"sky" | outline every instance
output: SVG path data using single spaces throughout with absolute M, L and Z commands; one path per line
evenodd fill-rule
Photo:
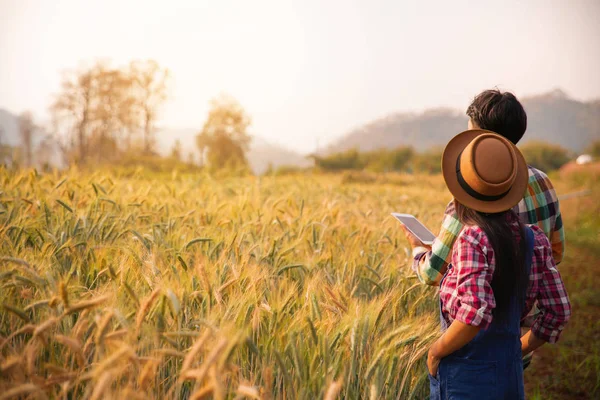
M 110 60 L 114 66 L 123 66 L 135 59 L 153 59 L 171 71 L 168 101 L 161 110 L 158 126 L 174 128 L 201 128 L 207 114 L 210 99 L 222 93 L 235 97 L 252 117 L 250 133 L 299 152 L 308 152 L 330 143 L 353 128 L 393 112 L 416 111 L 442 106 L 465 109 L 474 95 L 490 87 L 513 91 L 517 96 L 539 94 L 559 87 L 576 100 L 600 99 L 600 0 L 549 0 L 478 2 L 469 1 L 331 0 L 211 0 L 182 1 L 84 0 L 0 0 L 0 107 L 16 113 L 31 109 L 38 121 L 46 121 L 53 96 L 59 91 L 62 73 L 92 64 L 97 59 Z

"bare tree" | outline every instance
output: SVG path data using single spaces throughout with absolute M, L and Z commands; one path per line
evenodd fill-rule
M 171 158 L 172 158 L 178 161 L 182 161 L 182 148 L 181 141 L 177 138 L 171 150 Z
M 55 130 L 67 132 L 71 139 L 71 150 L 76 153 L 75 159 L 83 164 L 90 155 L 90 149 L 93 148 L 95 158 L 112 159 L 118 154 L 120 142 L 129 147 L 132 132 L 139 130 L 141 126 L 142 109 L 146 114 L 150 113 L 152 117 L 145 117 L 147 126 L 151 126 L 155 114 L 150 104 L 154 104 L 151 97 L 142 108 L 139 99 L 144 98 L 143 93 L 137 90 L 140 81 L 146 82 L 145 78 L 140 78 L 137 71 L 112 68 L 106 63 L 98 62 L 92 67 L 69 73 L 64 76 L 61 90 L 51 108 Z
M 0 125 L 0 164 L 5 165 L 10 164 L 12 160 L 11 154 L 12 155 L 11 147 L 8 145 L 3 144 L 3 139 L 5 132 L 4 128 Z
M 35 129 L 32 114 L 28 111 L 22 113 L 19 117 L 19 129 L 21 140 L 21 144 L 23 159 L 24 166 L 29 167 L 33 165 L 32 152 L 32 148 L 33 134 Z
M 60 130 L 66 130 L 71 136 L 71 142 L 77 153 L 76 157 L 77 163 L 84 163 L 87 153 L 87 139 L 94 98 L 96 91 L 94 73 L 93 69 L 88 69 L 78 72 L 71 72 L 64 75 L 60 94 L 56 98 L 51 107 L 51 112 L 56 129 Z
M 195 165 L 195 155 L 193 151 L 189 151 L 187 155 L 187 163 L 191 165 Z
M 156 61 L 152 60 L 146 61 L 133 61 L 130 65 L 130 72 L 133 82 L 134 94 L 139 111 L 143 134 L 144 152 L 151 152 L 154 144 L 154 124 L 156 120 L 160 106 L 164 103 L 167 97 L 167 82 L 169 75 L 169 71 L 160 67 Z
M 97 64 L 93 73 L 96 89 L 92 108 L 90 140 L 97 152 L 95 157 L 103 159 L 112 159 L 118 154 L 119 144 L 125 142 L 128 148 L 131 134 L 136 128 L 136 107 L 132 89 L 133 79 L 127 72 L 119 69 L 109 68 L 102 64 Z

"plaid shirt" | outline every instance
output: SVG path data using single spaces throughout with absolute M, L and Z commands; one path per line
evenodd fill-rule
M 542 229 L 546 236 L 550 239 L 554 261 L 558 264 L 562 261 L 564 250 L 564 230 L 557 195 L 547 175 L 533 167 L 529 166 L 529 180 L 527 190 L 522 200 L 513 208 L 523 223 L 536 225 Z M 428 252 L 423 248 L 415 248 L 415 259 L 412 267 L 422 282 L 431 285 L 438 285 L 441 278 L 446 271 L 451 258 L 453 245 L 458 235 L 463 228 L 463 224 L 459 221 L 454 208 L 454 202 L 450 202 L 447 207 L 440 232 L 432 246 L 432 250 Z
M 440 287 L 439 292 L 443 316 L 449 324 L 454 320 L 458 320 L 466 324 L 487 329 L 493 320 L 492 312 L 496 305 L 491 283 L 495 267 L 494 252 L 483 229 L 476 226 L 467 226 L 462 230 L 452 251 L 451 266 Z M 538 226 L 531 226 L 534 233 L 534 248 L 525 308 L 522 315 L 524 318 L 537 300 L 540 311 L 532 325 L 531 329 L 535 336 L 548 342 L 553 343 L 557 341 L 571 313 L 570 305 L 567 293 L 553 259 L 551 246 L 544 232 Z M 518 220 L 516 215 L 510 213 L 508 218 L 512 221 L 512 226 L 516 237 L 520 236 Z

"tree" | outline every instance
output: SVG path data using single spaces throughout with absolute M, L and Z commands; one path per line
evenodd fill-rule
M 26 111 L 22 113 L 19 117 L 19 130 L 21 138 L 21 144 L 23 159 L 24 166 L 29 167 L 33 165 L 32 152 L 32 145 L 33 135 L 35 127 L 31 113 Z
M 531 141 L 519 147 L 524 156 L 528 164 L 534 167 L 546 172 L 558 169 L 568 162 L 571 159 L 569 151 L 558 145 L 537 141 Z
M 195 163 L 195 156 L 193 151 L 189 151 L 187 157 L 187 163 L 190 165 L 194 165 Z
M 182 159 L 182 148 L 181 143 L 179 139 L 177 139 L 174 144 L 171 150 L 171 158 L 176 159 L 174 160 L 181 161 Z
M 94 95 L 91 107 L 89 145 L 95 149 L 95 159 L 114 159 L 119 153 L 119 143 L 123 143 L 123 138 L 127 138 L 127 146 L 129 146 L 129 138 L 136 125 L 135 119 L 136 113 L 135 101 L 132 91 L 132 79 L 128 72 L 119 69 L 111 68 L 99 62 L 92 70 L 92 74 L 94 81 Z
M 594 159 L 599 160 L 600 158 L 600 140 L 597 140 L 592 143 L 586 148 L 585 153 L 591 155 Z
M 131 146 L 133 133 L 143 131 L 143 148 L 148 153 L 152 146 L 153 125 L 157 116 L 158 107 L 166 100 L 166 79 L 169 73 L 153 61 L 142 62 L 138 61 L 131 63 L 128 68 L 114 68 L 103 62 L 97 62 L 90 67 L 65 74 L 60 92 L 51 107 L 55 129 L 67 134 L 71 142 L 64 146 L 71 155 L 76 154 L 75 160 L 82 164 L 89 156 L 89 149 L 93 148 L 95 158 L 114 159 L 123 147 L 127 148 Z
M 412 147 L 402 146 L 394 149 L 381 149 L 364 152 L 360 152 L 356 149 L 352 149 L 324 156 L 311 155 L 310 157 L 314 159 L 316 166 L 323 170 L 329 171 L 352 170 L 362 170 L 366 169 L 375 172 L 397 172 L 405 170 L 414 153 Z
M 388 150 L 389 149 L 382 149 L 364 153 L 362 154 L 363 162 L 367 169 L 376 172 L 392 172 L 390 171 L 399 172 L 405 170 L 408 164 L 414 155 L 414 151 L 412 147 L 402 146 L 397 148 Z
M 246 131 L 250 124 L 250 119 L 240 104 L 233 98 L 226 96 L 221 96 L 212 100 L 208 117 L 201 131 L 196 138 L 197 145 L 200 152 L 201 163 L 207 162 L 211 169 L 236 168 L 248 168 L 248 162 L 245 155 L 248 150 L 251 138 Z
M 361 155 L 357 149 L 352 149 L 325 156 L 312 155 L 311 158 L 313 158 L 317 167 L 323 170 L 329 171 L 350 170 L 362 170 L 366 165 L 365 159 Z
M 441 172 L 441 161 L 443 152 L 443 148 L 436 148 L 434 147 L 422 153 L 416 154 L 413 159 L 413 166 L 414 172 L 419 172 L 429 174 L 436 174 Z
M 10 145 L 6 144 L 3 143 L 3 138 L 5 133 L 4 129 L 1 125 L 0 128 L 0 165 L 10 165 L 12 162 L 12 149 Z
M 167 82 L 169 75 L 169 71 L 160 67 L 156 61 L 152 60 L 146 61 L 134 61 L 130 64 L 129 71 L 133 81 L 133 85 L 135 100 L 139 111 L 139 115 L 143 132 L 144 152 L 151 152 L 154 142 L 154 126 L 158 113 L 159 108 L 165 101 L 167 97 Z
M 95 89 L 94 71 L 91 69 L 85 69 L 78 72 L 70 72 L 64 75 L 60 93 L 56 98 L 51 107 L 51 112 L 55 129 L 59 131 L 66 130 L 70 138 L 70 145 L 64 146 L 71 149 L 76 148 L 76 161 L 80 163 L 84 163 L 87 153 L 87 138 L 89 129 L 90 117 L 92 113 L 93 102 L 95 95 Z

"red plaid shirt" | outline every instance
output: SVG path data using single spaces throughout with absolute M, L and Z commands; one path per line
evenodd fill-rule
M 456 241 L 453 249 L 451 266 L 440 287 L 440 295 L 443 316 L 449 324 L 456 319 L 466 324 L 487 329 L 492 321 L 492 311 L 496 305 L 491 283 L 495 266 L 494 252 L 486 235 L 479 226 L 465 226 Z M 529 225 L 534 233 L 534 248 L 525 308 L 522 317 L 528 314 L 537 299 L 540 312 L 531 328 L 535 336 L 548 342 L 555 343 L 571 314 L 569 299 L 561 277 L 556 267 L 552 254 L 552 248 L 547 237 L 541 229 L 534 225 Z M 519 237 L 518 221 L 515 214 L 508 213 L 516 237 Z

